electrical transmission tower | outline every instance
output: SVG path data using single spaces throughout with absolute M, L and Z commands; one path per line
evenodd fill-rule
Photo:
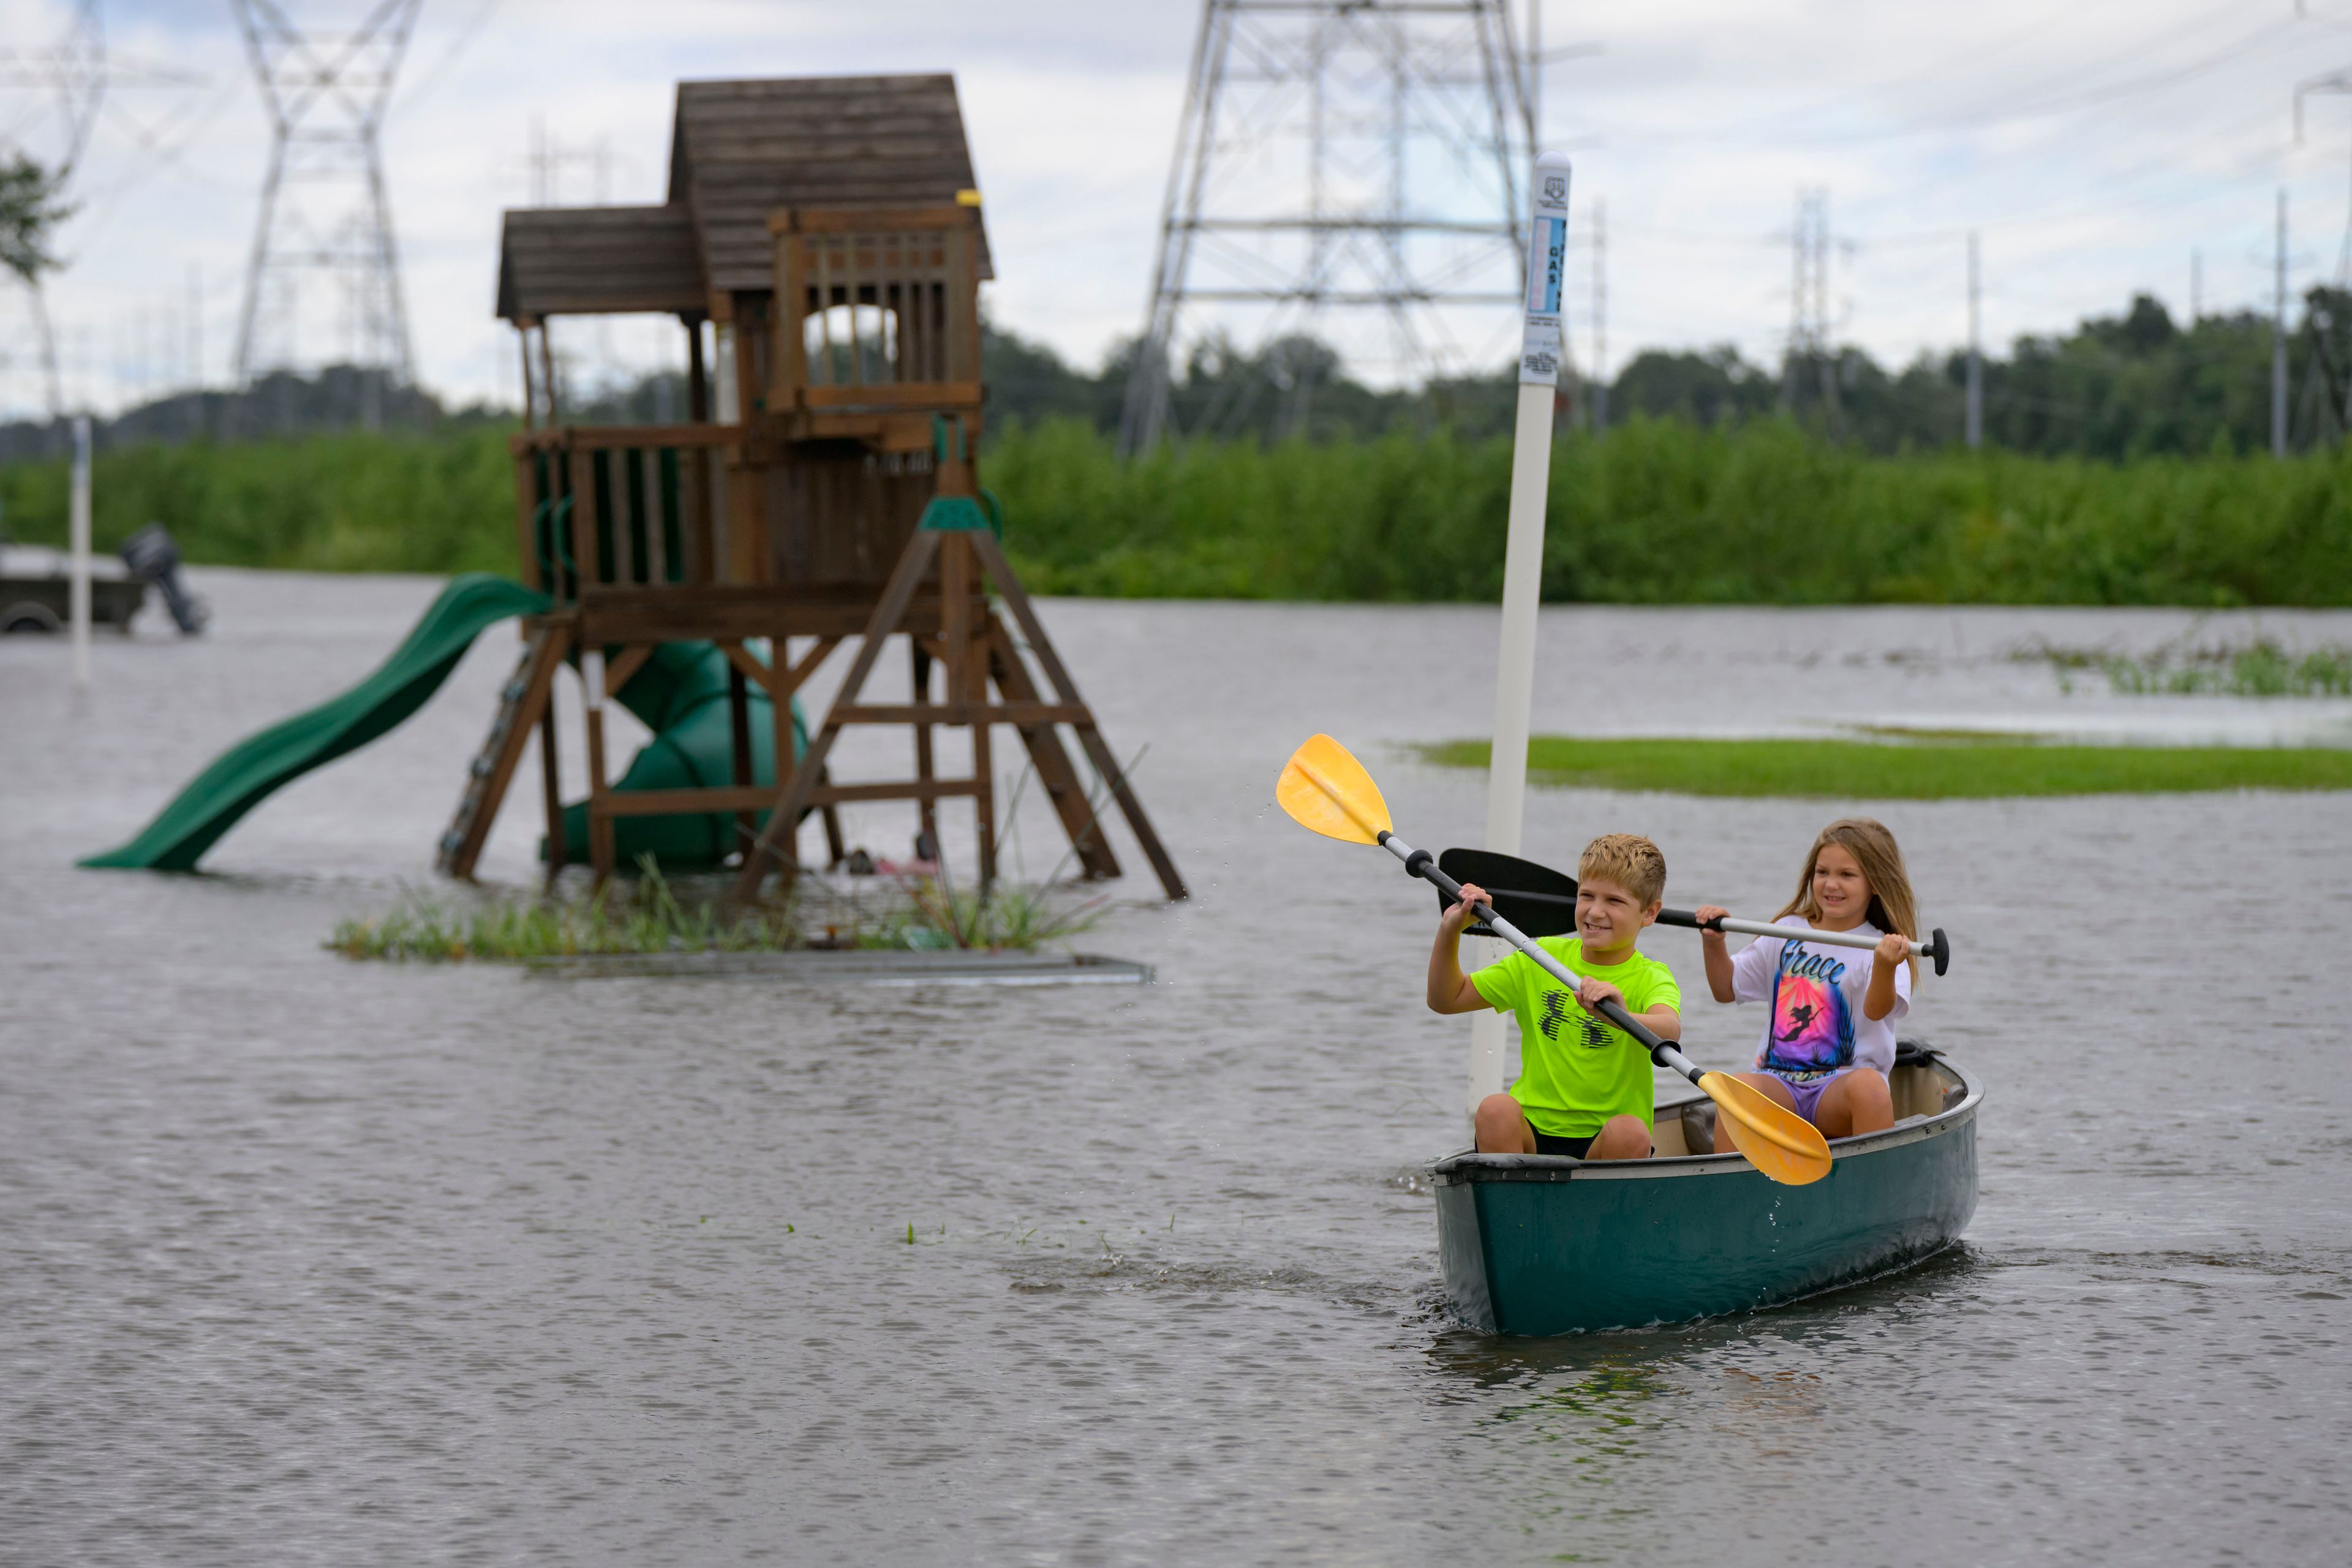
M 1328 370 L 1306 345 L 1326 311 L 1349 312 L 1349 356 L 1402 383 L 1483 367 L 1484 345 L 1465 355 L 1455 339 L 1455 306 L 1516 304 L 1521 292 L 1523 180 L 1532 138 L 1532 63 L 1519 52 L 1507 0 L 1205 0 L 1168 184 L 1148 316 L 1130 374 L 1121 422 L 1120 450 L 1140 453 L 1181 424 L 1171 408 L 1171 376 L 1182 356 L 1213 356 L 1231 343 L 1283 386 L 1290 427 L 1303 419 L 1315 378 Z M 1249 395 L 1224 380 L 1223 399 L 1188 412 L 1195 430 L 1212 430 L 1243 416 Z M 1507 357 L 1512 316 L 1488 310 L 1494 360 Z M 1254 326 L 1254 349 L 1234 331 Z
M 1801 374 L 1807 366 L 1816 369 L 1823 415 L 1833 433 L 1839 423 L 1834 333 L 1830 304 L 1832 238 L 1828 216 L 1828 193 L 1824 187 L 1799 188 L 1792 232 L 1791 321 L 1783 369 L 1781 400 L 1784 407 L 1793 408 L 1799 396 Z
M 2307 79 L 2298 84 L 2294 94 L 2294 137 L 2298 144 L 2304 140 L 2304 101 L 2308 95 L 2352 95 L 2352 68 L 2347 68 Z M 2352 282 L 2352 209 L 2347 209 L 2347 231 L 2339 254 L 2338 283 Z
M 293 26 L 275 0 L 231 0 L 272 122 L 272 148 L 247 273 L 237 338 L 235 374 L 241 384 L 265 368 L 301 363 L 304 341 L 333 342 L 329 331 L 303 311 L 303 278 L 321 275 L 341 285 L 339 360 L 380 371 L 399 385 L 414 383 L 414 362 L 377 133 L 422 0 L 380 0 L 357 29 L 344 34 L 306 34 Z

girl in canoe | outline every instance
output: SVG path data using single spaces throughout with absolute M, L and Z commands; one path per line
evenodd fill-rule
M 1895 1052 L 1895 1024 L 1907 1014 L 1916 962 L 1907 957 L 1916 927 L 1915 900 L 1898 846 L 1889 830 L 1874 820 L 1849 817 L 1823 828 L 1807 858 L 1796 894 L 1774 923 L 1882 936 L 1867 953 L 1766 936 L 1733 956 L 1720 930 L 1702 930 L 1702 948 L 1710 991 L 1718 1003 L 1767 1002 L 1770 1010 L 1755 1058 L 1756 1072 L 1735 1075 L 1834 1138 L 1880 1131 L 1894 1122 L 1888 1079 Z M 1694 911 L 1703 922 L 1727 914 L 1721 907 L 1705 906 Z

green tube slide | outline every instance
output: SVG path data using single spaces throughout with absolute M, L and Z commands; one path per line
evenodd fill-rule
M 727 787 L 733 782 L 727 658 L 713 643 L 693 642 L 663 644 L 614 697 L 655 732 L 614 786 L 615 792 Z M 614 822 L 615 861 L 625 871 L 649 853 L 666 871 L 716 868 L 735 847 L 736 823 L 732 814 L 621 817 Z M 772 787 L 775 779 L 773 705 L 755 682 L 749 690 L 748 714 L 753 784 Z M 578 865 L 588 857 L 586 804 L 580 801 L 563 808 L 566 860 Z M 806 753 L 805 721 L 795 699 L 792 713 L 794 756 Z M 755 825 L 763 829 L 769 814 L 760 813 Z
M 291 780 L 364 746 L 405 721 L 435 693 L 482 630 L 515 616 L 545 612 L 547 597 L 505 578 L 476 572 L 454 578 L 386 661 L 354 688 L 238 742 L 197 775 L 131 841 L 79 862 L 89 868 L 188 870 L 246 814 Z M 614 698 L 656 732 L 614 787 L 619 791 L 721 785 L 732 781 L 726 658 L 713 644 L 664 644 Z M 615 835 L 617 860 L 625 868 L 650 853 L 665 868 L 689 869 L 718 864 L 732 843 L 734 818 L 718 815 L 620 819 Z M 754 783 L 773 784 L 772 707 L 755 684 L 749 697 Z M 575 861 L 586 858 L 585 805 L 565 808 L 566 853 Z M 795 702 L 793 717 L 796 754 L 806 748 L 805 724 Z

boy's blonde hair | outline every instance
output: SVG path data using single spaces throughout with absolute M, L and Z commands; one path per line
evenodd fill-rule
M 1804 862 L 1795 897 L 1774 917 L 1776 921 L 1793 913 L 1817 924 L 1823 914 L 1813 894 L 1812 880 L 1819 854 L 1828 845 L 1836 844 L 1852 853 L 1868 885 L 1871 894 L 1864 917 L 1881 931 L 1917 939 L 1916 901 L 1900 848 L 1890 830 L 1875 819 L 1848 818 L 1832 822 L 1820 833 Z M 1917 973 L 1916 957 L 1908 961 L 1915 979 Z
M 1599 878 L 1617 883 L 1633 895 L 1644 908 L 1661 900 L 1667 878 L 1664 856 L 1654 842 L 1642 835 L 1611 834 L 1596 837 L 1585 847 L 1579 863 L 1579 881 Z

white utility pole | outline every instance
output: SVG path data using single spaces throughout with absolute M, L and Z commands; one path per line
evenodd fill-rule
M 90 426 L 88 416 L 78 416 L 72 420 L 73 458 L 69 507 L 69 607 L 72 682 L 76 694 L 87 694 L 90 685 L 90 629 L 91 609 L 90 560 Z
M 1980 278 L 1979 236 L 1971 230 L 1968 242 L 1969 345 L 1967 377 L 1966 444 L 1971 450 L 1982 447 L 1983 390 L 1980 330 Z
M 1591 395 L 1593 428 L 1596 434 L 1603 433 L 1608 426 L 1607 304 L 1605 199 L 1595 199 L 1592 220 L 1593 272 L 1592 277 L 1592 319 L 1594 343 Z
M 1506 855 L 1520 853 L 1539 592 L 1557 384 L 1563 353 L 1562 320 L 1570 164 L 1564 153 L 1540 153 L 1535 158 L 1530 186 L 1532 218 L 1528 241 L 1522 353 L 1516 421 L 1485 847 Z M 1474 1016 L 1468 1063 L 1466 1110 L 1474 1116 L 1483 1099 L 1502 1089 L 1502 1022 L 1499 1013 L 1484 1009 Z
M 2288 192 L 2282 186 L 2277 198 L 2274 320 L 2272 385 L 2272 447 L 2273 458 L 2284 459 L 2287 454 L 2288 437 L 2287 406 L 2288 390 L 2286 322 L 2288 210 Z

